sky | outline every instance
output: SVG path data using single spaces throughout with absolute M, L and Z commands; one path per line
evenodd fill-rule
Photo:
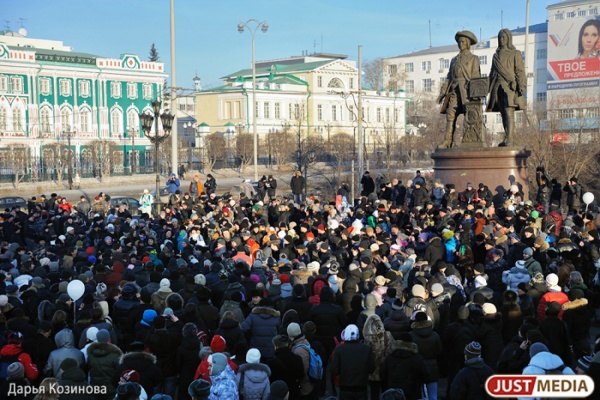
M 194 75 L 198 74 L 204 88 L 216 87 L 222 83 L 219 78 L 229 73 L 251 67 L 251 35 L 247 32 L 239 34 L 237 24 L 252 18 L 267 22 L 269 26 L 267 33 L 256 32 L 256 60 L 274 59 L 320 52 L 344 54 L 354 61 L 358 59 L 358 45 L 362 46 L 363 62 L 380 57 L 390 57 L 434 46 L 453 44 L 456 31 L 467 29 L 487 40 L 503 28 L 525 27 L 526 0 L 394 0 L 310 0 L 298 1 L 275 0 L 175 0 L 177 87 L 192 88 Z M 123 52 L 137 54 L 147 61 L 150 47 L 154 42 L 167 72 L 171 72 L 170 43 L 170 0 L 0 0 L 0 30 L 25 28 L 31 38 L 60 40 L 77 51 L 118 59 Z M 556 4 L 559 0 L 530 0 L 530 25 L 547 21 L 547 5 Z

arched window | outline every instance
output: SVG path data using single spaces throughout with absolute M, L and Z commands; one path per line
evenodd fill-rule
M 42 132 L 48 133 L 52 131 L 53 120 L 51 110 L 47 107 L 45 107 L 41 109 L 40 114 L 40 118 L 41 128 Z
M 90 116 L 91 114 L 89 109 L 85 108 L 80 111 L 80 131 L 83 132 L 88 133 L 86 132 L 91 132 L 90 119 L 91 121 Z
M 123 120 L 122 111 L 118 109 L 115 109 L 111 111 L 111 132 L 113 136 L 115 135 L 122 134 L 123 132 Z
M 23 114 L 21 109 L 15 107 L 12 112 L 13 116 L 13 125 L 12 130 L 15 131 L 24 131 L 23 126 L 24 126 L 22 118 L 23 118 Z
M 342 82 L 339 78 L 332 78 L 328 84 L 328 88 L 338 88 L 343 89 L 344 87 L 343 83 Z
M 67 108 L 63 108 L 61 111 L 61 127 L 63 131 L 70 130 L 72 127 L 72 115 L 71 111 Z
M 127 132 L 138 131 L 139 131 L 139 117 L 137 111 L 133 109 L 130 109 L 127 114 Z

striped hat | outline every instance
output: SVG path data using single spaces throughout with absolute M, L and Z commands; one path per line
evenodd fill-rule
M 473 358 L 480 357 L 481 355 L 481 346 L 479 342 L 473 341 L 465 346 L 464 352 L 466 357 L 469 358 Z

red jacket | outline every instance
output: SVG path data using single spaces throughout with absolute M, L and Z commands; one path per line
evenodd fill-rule
M 22 352 L 21 345 L 17 344 L 6 344 L 0 351 L 0 357 L 13 357 L 18 356 L 17 359 L 24 367 L 25 376 L 29 381 L 33 381 L 37 379 L 39 373 L 37 366 L 33 363 L 29 354 Z
M 544 320 L 546 316 L 545 313 L 548 303 L 555 302 L 559 303 L 561 307 L 560 313 L 559 313 L 558 317 L 562 320 L 563 313 L 562 306 L 565 303 L 569 301 L 568 296 L 563 292 L 553 292 L 547 291 L 541 298 L 537 308 L 538 319 L 540 322 Z
M 208 361 L 208 357 L 207 355 L 199 365 L 194 376 L 194 380 L 203 379 L 207 381 L 212 384 L 212 379 L 211 381 L 209 366 Z M 229 365 L 236 374 L 239 366 L 232 361 L 228 355 L 227 360 Z

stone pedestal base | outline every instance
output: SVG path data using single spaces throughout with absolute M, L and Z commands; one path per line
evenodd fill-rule
M 529 184 L 527 176 L 527 158 L 531 155 L 530 151 L 512 147 L 488 148 L 481 147 L 477 148 L 461 148 L 437 149 L 431 156 L 434 162 L 434 178 L 441 180 L 443 184 L 454 183 L 458 192 L 464 191 L 468 182 L 472 183 L 476 190 L 480 182 L 486 184 L 494 195 L 502 194 L 513 184 L 517 184 L 524 193 L 524 199 L 529 199 Z

